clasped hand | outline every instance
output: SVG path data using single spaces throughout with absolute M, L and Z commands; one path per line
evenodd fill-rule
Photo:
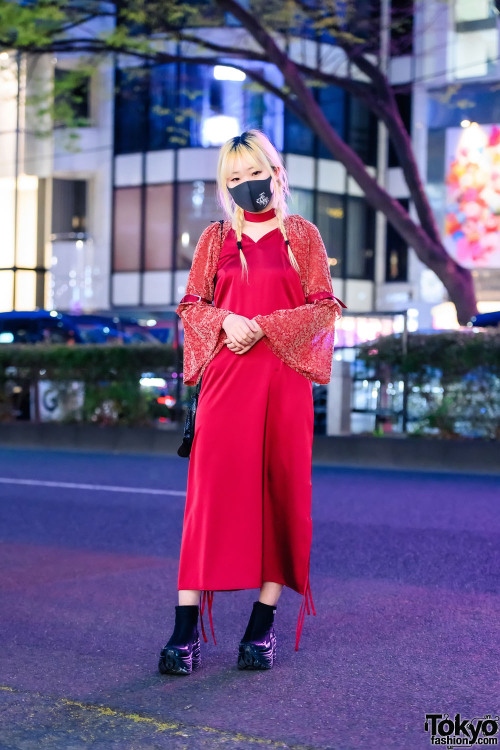
M 228 335 L 224 342 L 230 350 L 237 354 L 244 354 L 265 335 L 263 331 L 256 320 L 232 313 L 225 318 L 223 328 Z

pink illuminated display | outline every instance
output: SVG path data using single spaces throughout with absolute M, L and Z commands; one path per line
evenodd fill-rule
M 473 123 L 460 131 L 456 145 L 448 155 L 448 168 L 446 176 L 446 200 L 447 210 L 445 224 L 445 244 L 448 251 L 462 266 L 470 268 L 479 267 L 500 268 L 500 127 L 496 125 L 483 126 Z
M 335 333 L 335 344 L 336 348 L 345 347 L 352 347 L 366 342 L 375 340 L 379 337 L 401 332 L 403 328 L 404 323 L 402 315 L 395 314 L 394 317 L 345 316 L 338 321 Z

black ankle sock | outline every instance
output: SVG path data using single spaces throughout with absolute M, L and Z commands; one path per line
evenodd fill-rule
M 175 621 L 174 630 L 167 644 L 172 646 L 179 645 L 184 645 L 193 640 L 197 629 L 199 610 L 199 605 L 176 605 L 175 610 Z
M 274 621 L 274 614 L 276 610 L 276 605 L 268 605 L 257 600 L 254 604 L 248 625 L 242 640 L 245 641 L 255 641 L 262 640 L 270 628 Z

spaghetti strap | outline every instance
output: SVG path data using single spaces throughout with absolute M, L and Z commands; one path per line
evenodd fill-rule
M 215 646 L 216 644 L 212 616 L 212 607 L 214 591 L 203 590 L 200 594 L 201 603 L 200 604 L 200 618 L 201 628 L 204 640 L 206 643 L 208 640 L 205 633 L 203 618 L 203 614 L 205 606 L 205 601 L 209 602 L 208 603 L 208 609 L 210 625 Z
M 299 645 L 306 609 L 307 609 L 307 614 L 310 615 L 309 603 L 307 597 L 309 594 L 311 608 L 314 616 L 316 613 L 313 602 L 309 578 L 309 568 L 308 570 L 306 584 L 304 589 L 303 598 L 299 612 L 297 625 L 296 640 L 295 650 L 298 651 Z

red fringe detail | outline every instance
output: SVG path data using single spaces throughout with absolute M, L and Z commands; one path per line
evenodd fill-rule
M 300 607 L 297 625 L 296 641 L 295 650 L 298 651 L 299 645 L 306 610 L 307 608 L 307 614 L 310 615 L 309 603 L 307 597 L 309 594 L 310 603 L 313 615 L 317 615 L 313 603 L 309 579 L 309 571 L 308 571 L 306 583 L 303 595 L 303 600 Z
M 200 618 L 201 628 L 204 640 L 206 643 L 208 640 L 205 633 L 203 618 L 203 614 L 205 606 L 205 601 L 209 602 L 208 603 L 208 609 L 210 625 L 215 646 L 216 644 L 212 616 L 212 607 L 214 591 L 209 591 L 203 590 L 200 594 L 201 601 L 200 606 Z M 202 593 L 203 595 L 201 599 Z

